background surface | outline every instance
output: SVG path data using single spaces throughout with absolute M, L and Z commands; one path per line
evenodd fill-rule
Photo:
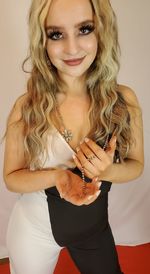
M 121 68 L 117 82 L 130 86 L 136 93 L 139 99 L 143 112 L 145 147 L 145 169 L 143 175 L 137 180 L 127 184 L 113 185 L 112 189 L 109 195 L 109 212 L 110 222 L 113 232 L 115 238 L 116 244 L 129 245 L 136 245 L 142 243 L 150 242 L 150 220 L 149 216 L 150 202 L 149 196 L 150 190 L 150 186 L 149 182 L 150 172 L 148 166 L 150 161 L 149 157 L 150 149 L 150 140 L 149 115 L 150 114 L 149 107 L 150 96 L 149 93 L 149 86 L 150 72 L 149 68 L 150 54 L 150 37 L 149 33 L 150 19 L 149 13 L 150 7 L 150 0 L 128 0 L 124 1 L 116 0 L 112 0 L 111 2 L 117 15 L 119 30 L 119 37 L 122 51 Z M 7 116 L 17 97 L 26 91 L 26 81 L 28 76 L 21 71 L 21 64 L 27 54 L 28 43 L 27 32 L 27 14 L 31 0 L 17 0 L 9 1 L 1 0 L 0 19 L 0 34 L 1 32 L 0 52 L 0 138 L 4 134 Z M 5 187 L 2 176 L 3 157 L 4 143 L 0 147 L 0 258 L 7 257 L 7 253 L 5 239 L 8 219 L 14 203 L 18 195 L 10 192 Z

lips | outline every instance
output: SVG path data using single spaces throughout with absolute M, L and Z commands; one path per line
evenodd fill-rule
M 63 60 L 64 62 L 65 63 L 70 66 L 74 66 L 79 65 L 81 64 L 85 57 L 76 59 Z

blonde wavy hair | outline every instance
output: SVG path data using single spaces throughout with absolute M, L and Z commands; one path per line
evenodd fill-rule
M 117 80 L 117 76 L 119 69 L 119 64 L 120 50 L 118 42 L 118 36 L 116 18 L 115 14 L 108 0 L 90 0 L 95 17 L 95 22 L 98 41 L 98 48 L 97 55 L 94 61 L 87 71 L 85 83 L 91 100 L 91 104 L 89 112 L 90 129 L 89 136 L 102 146 L 104 143 L 108 134 L 112 135 L 114 131 L 117 136 L 117 149 L 121 159 L 126 158 L 130 144 L 131 135 L 129 121 L 129 115 L 126 103 L 118 89 Z M 46 142 L 44 137 L 52 125 L 52 112 L 55 108 L 56 104 L 55 98 L 57 92 L 61 91 L 63 84 L 58 77 L 55 67 L 50 70 L 47 63 L 46 48 L 47 38 L 45 28 L 45 23 L 49 9 L 52 0 L 33 0 L 29 12 L 29 24 L 30 56 L 23 62 L 23 67 L 28 59 L 30 58 L 32 66 L 31 74 L 27 86 L 27 96 L 22 108 L 22 117 L 21 119 L 24 123 L 24 141 L 26 158 L 29 164 L 34 164 L 35 167 L 40 168 L 42 167 L 41 159 L 40 155 L 46 150 Z

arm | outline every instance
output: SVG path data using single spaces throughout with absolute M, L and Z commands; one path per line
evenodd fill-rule
M 89 204 L 93 202 L 97 197 L 100 193 L 99 188 L 101 184 L 94 181 L 91 184 L 87 185 L 86 192 L 83 192 L 83 182 L 81 178 L 68 170 L 54 169 L 47 169 L 37 170 L 33 171 L 26 167 L 25 159 L 24 154 L 24 145 L 23 124 L 22 122 L 16 123 L 15 122 L 20 120 L 21 116 L 21 106 L 25 97 L 18 98 L 18 100 L 9 117 L 7 130 L 6 135 L 6 139 L 4 161 L 4 180 L 8 189 L 11 191 L 19 193 L 26 193 L 38 191 L 46 189 L 51 187 L 56 186 L 58 191 L 62 197 L 66 199 L 67 201 L 76 205 Z
M 24 148 L 23 123 L 24 122 L 15 123 L 20 120 L 21 116 L 21 107 L 26 97 L 24 96 L 18 99 L 13 109 L 10 114 L 8 121 L 7 128 L 5 144 L 4 163 L 4 168 L 3 172 L 4 176 L 4 180 L 8 189 L 11 191 L 21 193 L 38 191 L 39 190 L 45 189 L 49 187 L 54 186 L 54 176 L 57 170 L 52 170 L 32 171 L 28 169 L 25 165 Z
M 130 148 L 130 150 L 128 154 L 127 159 L 125 159 L 123 163 L 119 164 L 114 164 L 109 167 L 111 168 L 102 174 L 103 178 L 109 178 L 113 182 L 118 183 L 127 182 L 135 179 L 141 175 L 143 171 L 144 165 L 144 158 L 143 137 L 143 130 L 142 113 L 137 98 L 134 93 L 130 88 L 123 86 L 119 86 L 119 90 L 121 91 L 125 101 L 131 105 L 128 110 L 129 110 L 131 120 L 130 122 L 131 134 L 133 138 L 133 143 Z
M 94 176 L 98 176 L 101 180 L 105 180 L 110 181 L 113 183 L 121 183 L 133 180 L 140 176 L 143 170 L 144 163 L 143 142 L 143 135 L 142 116 L 140 107 L 134 92 L 130 89 L 124 86 L 120 86 L 119 89 L 122 93 L 126 101 L 130 104 L 129 111 L 131 119 L 131 133 L 133 137 L 134 141 L 131 147 L 127 157 L 123 163 L 112 163 L 112 156 L 115 150 L 115 141 L 114 136 L 110 142 L 110 151 L 106 152 L 102 149 L 97 146 L 91 139 L 86 143 L 84 142 L 80 147 L 80 149 L 77 154 L 77 158 L 74 159 L 78 167 L 81 168 L 82 163 L 86 163 L 85 168 L 86 166 L 86 175 L 91 178 Z M 84 157 L 82 153 L 89 155 L 90 151 L 98 156 L 94 159 L 93 159 L 92 163 L 86 162 Z

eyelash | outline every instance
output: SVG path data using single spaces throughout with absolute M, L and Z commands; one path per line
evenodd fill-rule
M 81 35 L 87 35 L 94 31 L 95 28 L 94 25 L 84 25 L 86 26 L 83 26 L 78 30 L 82 31 Z M 47 38 L 53 40 L 53 41 L 57 41 L 62 39 L 62 36 L 61 38 L 58 36 L 62 35 L 61 36 L 64 34 L 58 31 L 53 31 L 51 32 L 48 34 L 47 33 Z

